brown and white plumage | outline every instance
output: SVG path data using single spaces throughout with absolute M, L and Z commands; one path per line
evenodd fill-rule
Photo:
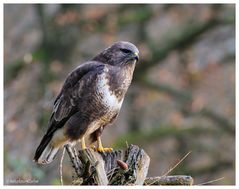
M 53 111 L 48 125 L 48 129 L 36 151 L 34 159 L 37 163 L 42 164 L 50 163 L 54 158 L 58 150 L 66 144 L 74 143 L 81 139 L 84 147 L 84 137 L 90 137 L 92 142 L 98 140 L 99 145 L 99 149 L 103 149 L 99 138 L 104 128 L 115 120 L 119 112 L 124 99 L 125 94 L 131 82 L 135 66 L 138 59 L 138 49 L 132 44 L 128 42 L 117 42 L 97 55 L 91 60 L 84 63 L 79 66 L 69 74 L 61 90 L 54 103 Z

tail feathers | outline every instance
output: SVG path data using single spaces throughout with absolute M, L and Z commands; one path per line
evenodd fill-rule
M 52 140 L 52 135 L 45 135 L 42 140 L 36 151 L 34 158 L 34 161 L 40 164 L 47 164 L 53 161 L 53 160 L 57 153 L 59 149 L 59 147 L 54 147 L 50 144 L 51 138 Z
M 44 150 L 41 155 L 37 160 L 36 162 L 39 164 L 47 164 L 51 163 L 54 159 L 59 149 L 59 147 L 54 147 L 49 144 L 48 144 Z

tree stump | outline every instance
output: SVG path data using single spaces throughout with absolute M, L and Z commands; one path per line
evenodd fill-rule
M 174 185 L 192 185 L 193 179 L 189 176 L 170 176 L 147 178 L 146 179 L 147 175 L 150 161 L 150 157 L 146 154 L 144 150 L 135 145 L 129 145 L 125 151 L 121 150 L 117 150 L 112 152 L 105 152 L 101 153 L 97 152 L 92 149 L 79 150 L 78 152 L 73 148 L 66 146 L 66 149 L 71 160 L 74 170 L 74 174 L 72 184 L 77 185 L 168 185 L 171 183 Z

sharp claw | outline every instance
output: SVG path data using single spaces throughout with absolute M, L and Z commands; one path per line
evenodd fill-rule
M 97 148 L 97 151 L 100 152 L 112 152 L 113 150 L 113 148 Z
M 108 151 L 111 152 L 113 151 L 113 148 L 108 148 Z
M 91 145 L 90 146 L 91 149 L 96 150 L 95 144 L 94 146 L 93 144 Z
M 99 152 L 112 152 L 113 150 L 113 148 L 104 148 L 102 145 L 102 143 L 100 137 L 97 138 L 98 144 L 98 146 L 96 150 Z

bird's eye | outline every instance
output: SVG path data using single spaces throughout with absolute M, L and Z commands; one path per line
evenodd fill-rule
M 127 54 L 131 53 L 131 51 L 127 49 L 120 49 L 122 52 Z

